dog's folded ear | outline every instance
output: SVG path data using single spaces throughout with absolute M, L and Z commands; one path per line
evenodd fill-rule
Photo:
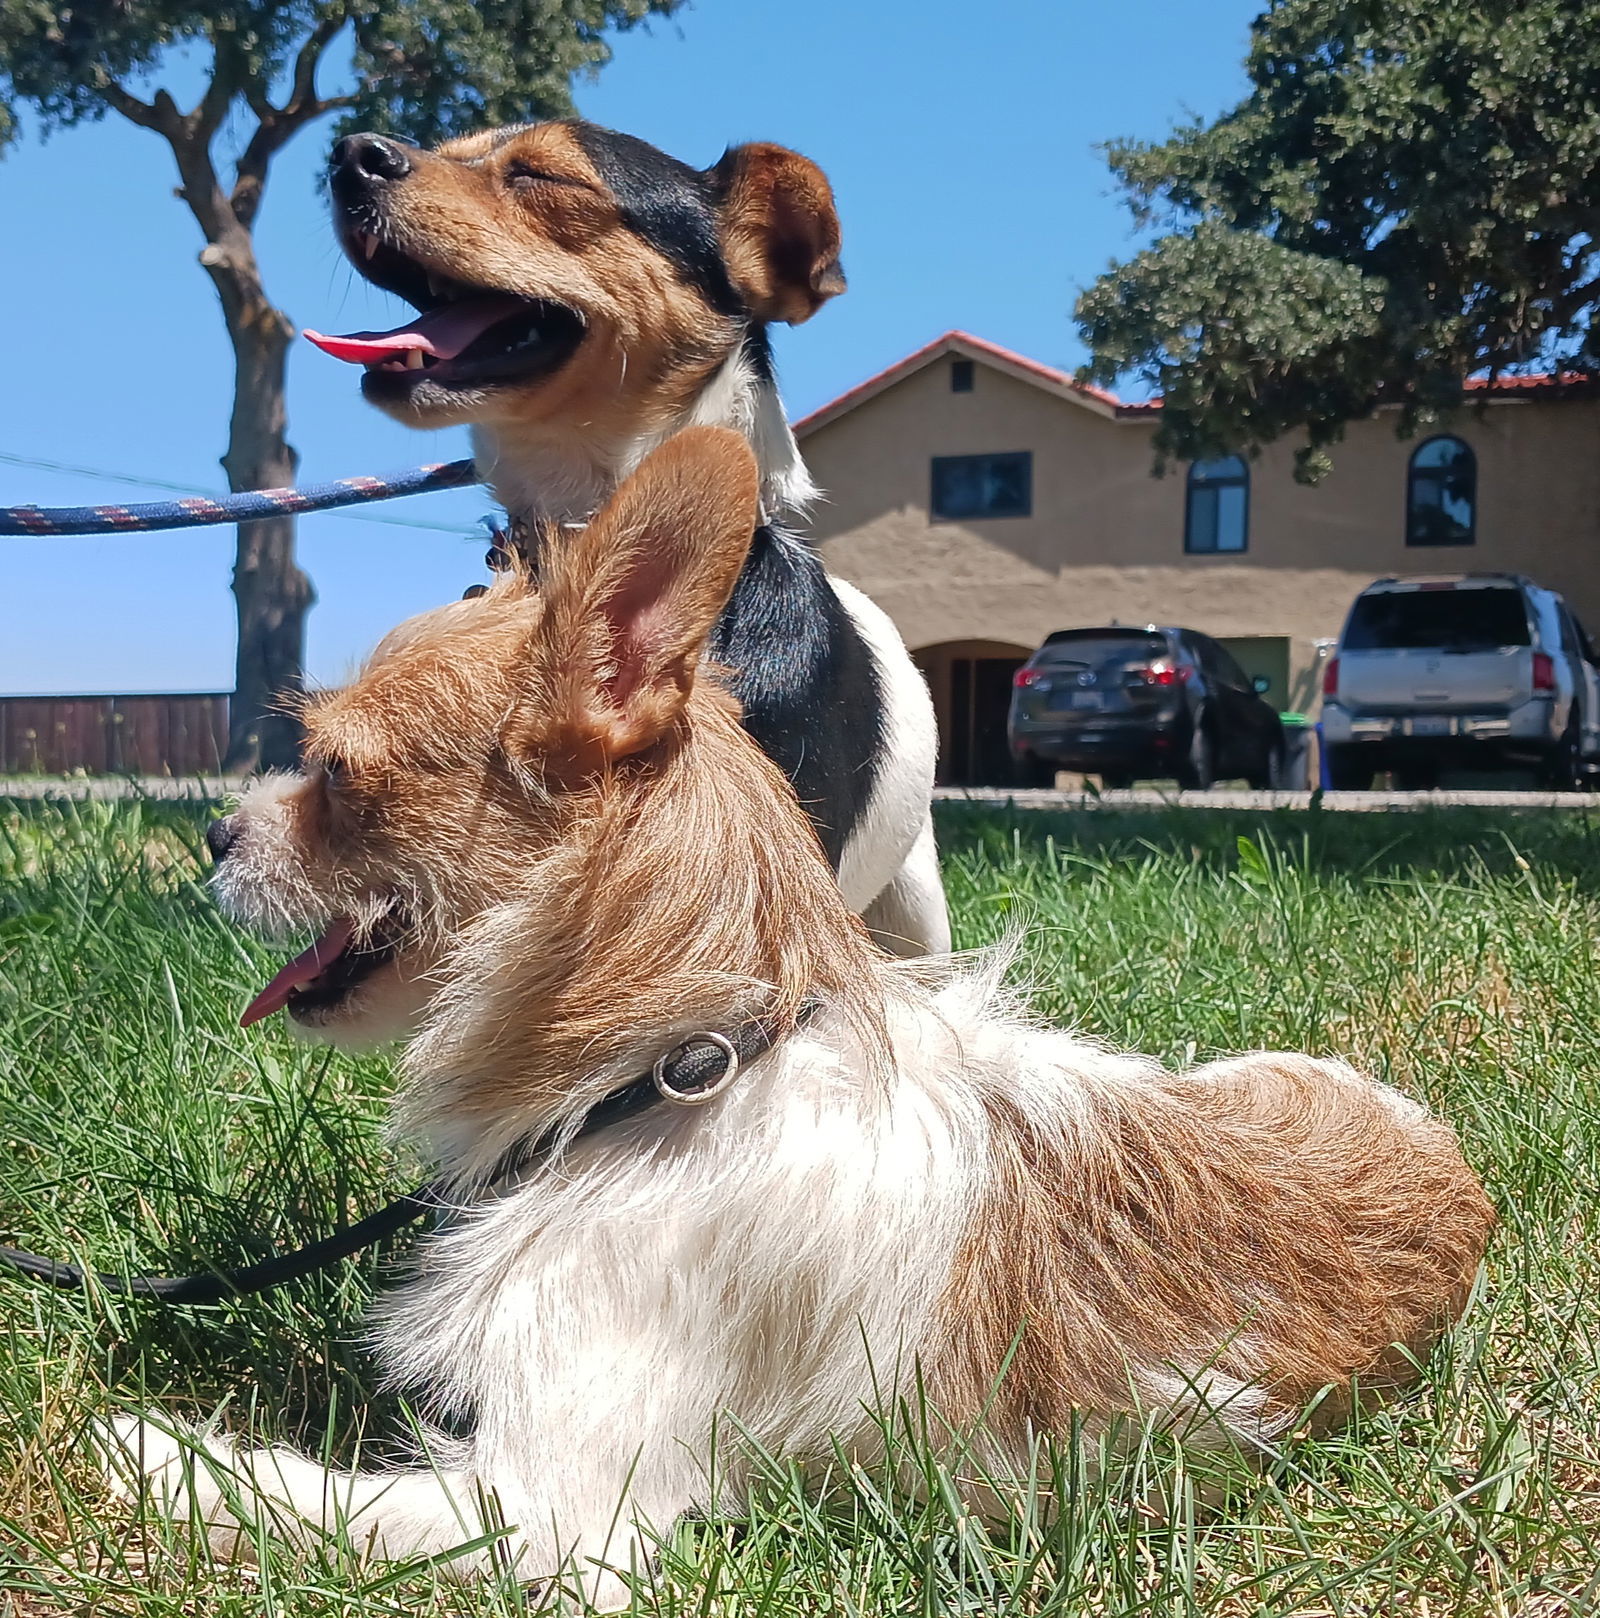
M 689 428 L 652 452 L 624 482 L 585 530 L 548 550 L 541 562 L 542 627 L 530 651 L 530 702 L 512 721 L 505 745 L 518 757 L 540 755 L 559 772 L 591 773 L 656 742 L 682 713 L 712 629 L 726 604 L 749 551 L 757 519 L 759 472 L 744 435 L 722 428 Z
M 757 319 L 797 324 L 811 317 L 827 298 L 846 290 L 839 258 L 841 233 L 831 188 L 821 169 L 802 155 L 772 143 L 752 143 L 729 149 L 708 172 L 716 196 L 724 254 L 736 286 Z

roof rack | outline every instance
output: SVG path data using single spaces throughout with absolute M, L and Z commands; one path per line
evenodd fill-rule
M 1528 575 L 1507 570 L 1487 569 L 1433 574 L 1423 573 L 1402 575 L 1390 574 L 1373 579 L 1366 589 L 1380 586 L 1456 580 L 1499 581 L 1527 588 L 1541 588 Z

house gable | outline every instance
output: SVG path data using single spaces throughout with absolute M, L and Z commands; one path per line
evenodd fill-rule
M 966 359 L 1110 420 L 1131 408 L 1104 390 L 1078 383 L 1068 374 L 959 330 L 951 330 L 899 361 L 870 377 L 793 423 L 794 433 L 801 440 L 834 420 L 943 359 Z

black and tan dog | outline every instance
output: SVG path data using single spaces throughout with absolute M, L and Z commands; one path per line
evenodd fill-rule
M 634 138 L 573 120 L 482 132 L 426 152 L 373 133 L 348 136 L 334 150 L 331 185 L 339 238 L 360 274 L 411 302 L 419 315 L 390 332 L 310 337 L 332 355 L 364 366 L 363 395 L 398 420 L 423 428 L 469 422 L 481 470 L 511 515 L 518 542 L 534 552 L 564 525 L 585 521 L 651 449 L 690 424 L 734 426 L 750 441 L 760 468 L 761 518 L 747 563 L 709 650 L 728 669 L 749 730 L 795 784 L 850 902 L 888 946 L 908 954 L 948 947 L 948 927 L 928 808 L 937 737 L 927 691 L 891 622 L 858 591 L 828 576 L 813 548 L 784 525 L 814 494 L 778 399 L 767 336 L 769 322 L 803 322 L 843 286 L 838 222 L 828 181 L 810 160 L 774 144 L 743 145 L 699 171 Z

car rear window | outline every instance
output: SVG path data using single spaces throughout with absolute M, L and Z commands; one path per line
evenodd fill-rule
M 1038 666 L 1067 663 L 1096 665 L 1112 659 L 1159 658 L 1169 651 L 1163 637 L 1145 632 L 1136 632 L 1124 635 L 1099 631 L 1080 634 L 1069 633 L 1052 639 L 1037 652 L 1033 661 Z
M 1476 588 L 1372 593 L 1356 599 L 1343 640 L 1344 650 L 1426 649 L 1461 652 L 1530 644 L 1530 628 L 1521 593 L 1515 589 Z

